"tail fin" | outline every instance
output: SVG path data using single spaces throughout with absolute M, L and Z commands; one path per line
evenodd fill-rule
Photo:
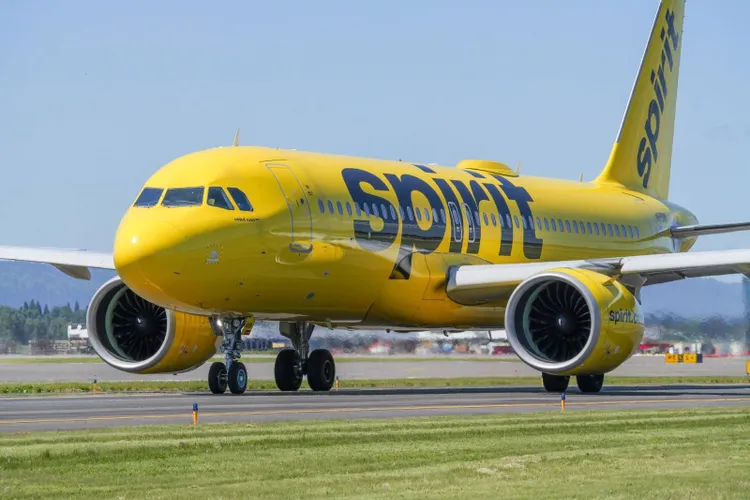
M 668 199 L 677 89 L 685 0 L 663 0 L 660 4 L 642 61 L 618 135 L 605 168 L 594 183 L 619 184 L 627 188 L 664 200 Z

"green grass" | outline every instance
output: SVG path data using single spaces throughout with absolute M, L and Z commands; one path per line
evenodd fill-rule
M 499 357 L 462 355 L 453 357 L 447 356 L 432 356 L 428 357 L 410 356 L 387 357 L 383 356 L 350 356 L 342 355 L 336 357 L 336 363 L 359 362 L 407 362 L 452 361 L 487 362 L 521 362 L 517 357 Z M 17 364 L 52 363 L 104 363 L 98 356 L 59 356 L 37 357 L 6 357 L 0 356 L 0 363 Z M 243 352 L 242 362 L 247 363 L 275 363 L 275 355 L 264 352 L 255 354 Z M 224 361 L 223 357 L 217 356 L 208 361 Z
M 342 389 L 374 388 L 441 387 L 504 386 L 540 385 L 540 378 L 532 375 L 519 377 L 484 377 L 438 378 L 372 379 L 341 380 Z M 96 389 L 101 392 L 183 392 L 208 391 L 206 381 L 144 381 L 99 382 Z M 636 377 L 618 376 L 611 376 L 606 379 L 606 385 L 656 385 L 679 384 L 749 384 L 749 377 L 734 376 Z M 91 392 L 93 387 L 90 382 L 35 382 L 31 383 L 0 383 L 0 394 L 34 394 L 57 393 Z M 248 380 L 248 390 L 276 390 L 275 382 L 271 380 Z M 305 381 L 302 388 L 310 389 Z
M 742 499 L 750 492 L 750 408 L 704 409 L 612 412 L 553 412 L 491 416 L 279 422 L 274 423 L 167 426 L 0 435 L 0 497 L 5 498 L 319 498 L 413 498 L 626 499 Z

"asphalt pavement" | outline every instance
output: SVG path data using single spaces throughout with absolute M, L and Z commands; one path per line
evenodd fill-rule
M 422 416 L 541 412 L 561 412 L 560 395 L 547 393 L 538 386 L 532 387 L 424 388 L 348 390 L 319 393 L 304 391 L 289 393 L 258 391 L 236 396 L 228 394 L 216 396 L 204 394 L 89 394 L 69 396 L 24 396 L 0 398 L 0 432 L 57 430 L 159 424 L 177 424 L 192 425 L 192 404 L 198 404 L 199 423 L 246 422 L 323 419 L 384 418 Z M 607 387 L 600 394 L 583 394 L 574 389 L 567 393 L 566 411 L 652 409 L 741 406 L 750 409 L 750 386 L 722 385 L 683 385 L 685 386 Z

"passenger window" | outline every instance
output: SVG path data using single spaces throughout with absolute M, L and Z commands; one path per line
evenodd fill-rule
M 598 223 L 594 223 L 593 226 L 595 233 L 598 237 L 599 233 L 599 227 Z
M 377 205 L 374 203 L 372 203 L 372 214 L 376 217 L 380 217 L 380 216 Z
M 636 239 L 640 239 L 639 232 L 639 230 L 637 226 L 635 226 L 634 229 L 634 231 Z
M 152 207 L 157 205 L 161 196 L 164 190 L 160 188 L 153 188 L 145 187 L 134 203 L 134 207 Z
M 607 224 L 608 232 L 608 233 L 610 237 L 614 236 L 612 226 L 611 224 Z
M 242 211 L 253 211 L 253 207 L 244 192 L 238 188 L 234 187 L 228 187 L 227 190 L 234 201 L 238 209 Z
M 481 224 L 479 213 L 475 211 L 474 214 L 474 218 L 477 226 L 480 226 Z
M 336 204 L 339 215 L 343 215 L 343 209 L 342 205 L 340 201 L 337 201 Z
M 386 207 L 385 204 L 381 204 L 380 209 L 381 207 L 381 213 L 384 220 L 388 218 L 388 212 Z
M 352 210 L 351 206 L 349 202 L 346 202 L 346 208 L 348 216 L 352 216 Z
M 483 218 L 485 226 L 489 226 L 489 221 L 488 217 L 486 213 L 483 213 Z
M 439 216 L 437 210 L 438 209 L 432 208 L 432 217 L 434 222 L 439 222 Z
M 620 237 L 620 232 L 619 227 L 616 223 L 614 226 L 615 231 L 615 235 L 618 237 Z
M 542 230 L 542 226 L 541 219 L 537 216 L 536 218 L 537 226 L 540 231 Z
M 513 227 L 512 224 L 511 219 L 509 214 L 506 214 L 506 221 L 508 229 Z
M 394 221 L 396 221 L 398 220 L 395 209 L 393 205 L 390 205 L 390 210 L 391 216 Z
M 319 198 L 318 203 L 321 214 L 323 214 L 325 213 L 325 209 L 323 201 L 320 199 Z
M 356 213 L 359 218 L 362 214 L 362 211 L 358 203 L 356 201 L 354 205 L 356 212 Z
M 591 222 L 587 222 L 587 226 L 588 234 L 593 234 L 592 226 Z
M 566 231 L 570 233 L 571 231 L 570 221 L 566 219 L 565 224 Z
M 416 216 L 417 221 L 421 221 L 422 219 L 422 217 L 420 209 L 416 208 L 415 207 L 414 212 Z
M 413 212 L 411 207 L 409 206 L 407 206 L 407 213 L 409 221 L 412 222 L 414 221 Z
M 525 230 L 527 229 L 527 223 L 525 218 L 523 216 L 521 219 L 524 231 Z
M 224 191 L 221 187 L 210 187 L 208 190 L 207 199 L 207 203 L 209 206 L 213 206 L 227 210 L 235 210 L 231 202 L 228 197 Z
M 497 220 L 494 214 L 492 213 L 491 212 L 490 216 L 492 223 L 493 227 L 496 227 L 497 225 Z
M 564 228 L 563 224 L 562 219 L 558 219 L 558 225 L 560 233 L 565 231 Z
M 399 210 L 401 218 L 401 219 L 405 221 L 406 219 L 406 218 L 403 207 L 399 205 Z
M 574 231 L 577 235 L 579 231 L 576 221 L 573 221 L 572 226 L 574 230 Z
M 327 202 L 328 209 L 330 214 L 333 214 L 334 212 L 334 210 L 332 202 L 329 199 Z
M 443 224 L 447 224 L 445 213 L 445 211 L 442 207 L 440 210 L 440 218 Z
M 625 227 L 625 225 L 621 225 L 621 231 L 622 237 L 627 237 L 627 233 Z
M 363 203 L 363 207 L 365 215 L 369 218 L 370 216 L 370 211 L 369 206 L 367 203 Z
M 579 221 L 579 225 L 580 231 L 582 234 L 585 234 L 585 227 L 583 222 L 581 221 Z
M 534 228 L 534 221 L 532 217 L 530 216 L 528 216 L 528 226 L 530 230 L 533 230 Z
M 629 225 L 628 226 L 628 230 L 629 236 L 632 240 L 634 238 L 633 227 Z
M 604 223 L 601 223 L 601 232 L 602 236 L 606 236 L 606 228 Z
M 430 214 L 427 208 L 423 208 L 425 220 L 429 222 L 430 220 Z
M 520 227 L 518 217 L 516 216 L 513 217 L 515 224 L 516 228 L 518 228 Z
M 192 187 L 190 188 L 176 188 L 168 189 L 162 202 L 162 206 L 169 207 L 201 206 L 203 202 L 204 187 Z
M 545 216 L 544 218 L 544 222 L 545 230 L 548 231 L 550 230 L 550 227 L 548 219 Z M 553 222 L 554 224 L 554 221 Z

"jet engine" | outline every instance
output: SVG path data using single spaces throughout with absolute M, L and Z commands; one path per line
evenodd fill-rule
M 222 338 L 214 334 L 207 317 L 191 315 L 166 309 L 147 301 L 128 288 L 117 276 L 104 284 L 94 295 L 87 311 L 87 326 L 91 345 L 99 356 L 107 363 L 120 370 L 133 373 L 177 373 L 191 370 L 201 365 L 215 354 Z
M 559 268 L 533 276 L 522 283 L 515 289 L 508 302 L 505 315 L 505 323 L 508 340 L 520 359 L 530 366 L 544 373 L 562 375 L 602 374 L 612 370 L 624 362 L 636 351 L 644 332 L 643 317 L 639 302 L 627 287 L 614 278 L 590 270 Z

